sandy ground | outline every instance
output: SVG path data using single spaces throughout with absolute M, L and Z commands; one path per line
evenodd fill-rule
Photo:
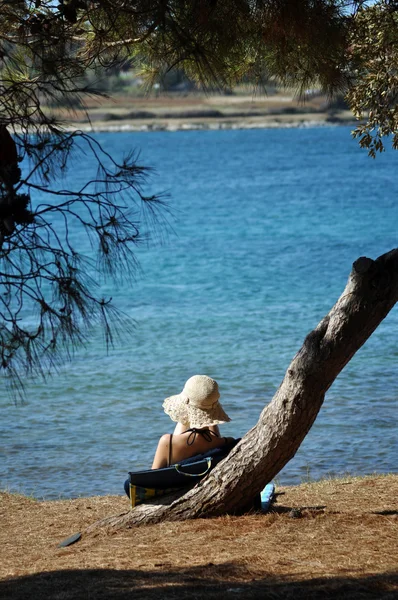
M 392 599 L 398 596 L 398 475 L 325 481 L 288 488 L 277 488 L 276 501 L 268 514 L 251 514 L 155 525 L 86 535 L 77 543 L 66 548 L 58 548 L 58 542 L 78 531 L 82 531 L 96 520 L 128 510 L 128 499 L 124 497 L 98 497 L 43 502 L 7 493 L 0 493 L 0 515 L 1 521 L 0 598 L 16 600 L 24 598 L 55 600 L 111 598 L 118 600 L 129 598 L 150 599 L 225 598 L 337 598 Z

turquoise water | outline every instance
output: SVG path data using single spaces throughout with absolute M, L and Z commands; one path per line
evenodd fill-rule
M 207 373 L 218 380 L 224 405 L 233 421 L 222 428 L 226 435 L 241 436 L 255 424 L 263 406 L 271 400 L 291 360 L 307 334 L 331 308 L 343 290 L 353 261 L 363 254 L 373 258 L 397 246 L 398 220 L 398 152 L 388 151 L 372 162 L 350 137 L 350 128 L 326 128 L 97 134 L 108 151 L 122 154 L 133 148 L 141 148 L 141 162 L 157 168 L 149 186 L 152 191 L 170 191 L 174 230 L 160 244 L 138 250 L 142 273 L 135 283 L 104 287 L 117 305 L 136 320 L 135 334 L 107 354 L 99 334 L 49 381 L 28 382 L 26 405 L 16 405 L 4 395 L 1 400 L 0 449 L 0 486 L 45 498 L 120 493 L 127 471 L 149 467 L 160 434 L 171 430 L 171 422 L 160 407 L 165 396 L 180 392 L 186 379 L 196 373 Z M 394 309 L 334 383 L 316 422 L 296 456 L 279 475 L 280 483 L 298 484 L 307 475 L 317 478 L 330 473 L 396 472 L 398 393 L 397 366 L 398 309 Z M 74 165 L 73 179 L 84 181 L 95 167 L 88 160 Z

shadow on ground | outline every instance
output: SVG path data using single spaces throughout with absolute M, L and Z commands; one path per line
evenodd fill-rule
M 183 600 L 204 598 L 208 600 L 217 600 L 221 597 L 232 598 L 256 599 L 329 600 L 338 598 L 366 600 L 392 600 L 398 597 L 398 572 L 356 578 L 350 577 L 341 577 L 319 578 L 300 581 L 271 577 L 248 577 L 249 571 L 245 566 L 231 563 L 193 567 L 186 569 L 171 569 L 166 563 L 163 570 L 159 570 L 162 565 L 157 565 L 157 570 L 111 570 L 107 569 L 83 570 L 71 570 L 48 572 L 11 579 L 0 582 L 0 599 L 5 600 L 25 600 L 29 598 L 36 600 L 104 600 L 110 598 L 114 600 L 123 600 L 136 597 L 142 600 L 153 600 L 158 597 L 167 600 Z

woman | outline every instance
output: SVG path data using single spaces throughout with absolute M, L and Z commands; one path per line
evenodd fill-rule
M 231 420 L 224 411 L 219 401 L 220 395 L 217 382 L 208 376 L 202 375 L 195 375 L 187 381 L 181 394 L 167 398 L 163 404 L 163 408 L 173 421 L 177 423 L 173 434 L 165 434 L 160 438 L 151 469 L 167 467 L 195 455 L 204 453 L 212 449 L 221 447 L 233 441 L 233 438 L 220 437 L 218 425 Z

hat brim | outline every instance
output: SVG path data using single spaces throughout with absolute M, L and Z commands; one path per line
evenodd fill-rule
M 198 408 L 189 403 L 186 396 L 180 394 L 164 399 L 163 406 L 165 412 L 173 421 L 182 423 L 194 428 L 198 428 L 225 423 L 231 421 L 219 401 L 209 409 L 204 409 Z
M 174 421 L 183 423 L 184 424 L 188 424 L 189 422 L 186 398 L 179 394 L 166 398 L 163 403 L 164 412 Z

